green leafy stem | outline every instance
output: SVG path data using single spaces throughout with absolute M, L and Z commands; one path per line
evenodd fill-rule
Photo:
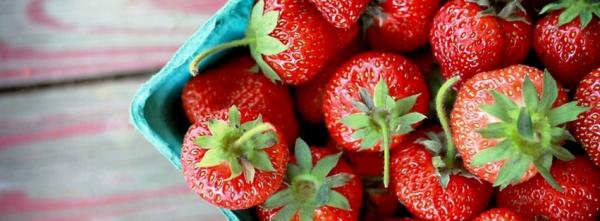
M 229 121 L 225 122 L 220 120 L 213 119 L 208 122 L 208 127 L 211 133 L 210 135 L 200 136 L 195 140 L 195 144 L 200 148 L 207 150 L 203 157 L 195 166 L 200 167 L 211 167 L 225 163 L 229 166 L 230 172 L 230 177 L 225 180 L 230 180 L 243 174 L 246 181 L 250 182 L 254 181 L 255 169 L 263 171 L 271 172 L 275 171 L 270 158 L 264 149 L 277 144 L 278 140 L 271 124 L 264 123 L 260 116 L 256 119 L 242 124 L 240 121 L 240 111 L 233 105 L 229 110 Z
M 546 70 L 543 76 L 542 94 L 538 94 L 537 90 L 529 76 L 525 76 L 522 87 L 522 95 L 525 106 L 520 106 L 506 95 L 493 90 L 488 91 L 494 99 L 494 103 L 481 105 L 481 109 L 500 121 L 489 123 L 485 128 L 478 130 L 483 138 L 500 141 L 495 145 L 482 150 L 474 155 L 470 166 L 479 167 L 491 162 L 504 161 L 493 185 L 498 186 L 502 189 L 511 184 L 515 184 L 521 181 L 522 177 L 532 164 L 550 185 L 557 190 L 564 191 L 550 173 L 550 168 L 554 157 L 564 161 L 573 160 L 574 156 L 562 145 L 566 139 L 572 140 L 574 139 L 567 129 L 564 124 L 577 119 L 578 115 L 588 110 L 590 108 L 579 106 L 573 101 L 554 108 L 553 105 L 558 98 L 559 90 L 556 82 Z
M 381 149 L 384 153 L 384 164 L 383 183 L 386 188 L 389 183 L 389 163 L 391 139 L 392 135 L 402 135 L 413 131 L 412 125 L 421 121 L 427 117 L 419 112 L 410 112 L 417 100 L 418 94 L 413 95 L 397 100 L 390 96 L 388 87 L 383 76 L 375 87 L 374 95 L 372 97 L 366 88 L 360 88 L 359 93 L 361 101 L 352 101 L 354 106 L 360 111 L 342 118 L 341 122 L 345 125 L 355 130 L 351 136 L 354 139 L 361 140 L 359 151 L 373 148 L 381 140 Z
M 276 193 L 267 200 L 261 207 L 271 209 L 281 208 L 273 218 L 274 221 L 290 221 L 297 213 L 300 221 L 312 221 L 316 210 L 324 206 L 332 207 L 347 211 L 353 210 L 348 200 L 343 194 L 333 189 L 346 185 L 353 175 L 346 173 L 339 173 L 327 176 L 338 164 L 342 153 L 328 155 L 322 158 L 313 165 L 311 151 L 307 144 L 300 138 L 296 140 L 295 149 L 296 164 L 292 163 L 288 164 L 288 168 L 286 176 L 286 180 L 290 185 L 286 188 Z
M 446 154 L 444 158 L 445 167 L 450 169 L 454 168 L 454 162 L 456 158 L 456 151 L 452 141 L 452 136 L 451 131 L 448 120 L 446 109 L 444 105 L 447 95 L 449 94 L 452 87 L 459 79 L 459 77 L 453 77 L 445 82 L 439 89 L 435 99 L 435 103 L 437 115 L 445 135 L 446 139 Z
M 226 49 L 243 46 L 249 46 L 251 55 L 259 67 L 267 77 L 273 81 L 281 81 L 279 75 L 263 59 L 263 55 L 268 56 L 278 54 L 288 49 L 288 46 L 284 45 L 280 40 L 270 35 L 276 28 L 280 15 L 280 11 L 270 11 L 264 14 L 264 0 L 259 0 L 252 9 L 247 30 L 244 38 L 219 45 L 197 55 L 191 62 L 188 68 L 190 74 L 194 76 L 199 73 L 198 66 L 207 57 L 213 54 Z
M 592 20 L 594 15 L 600 19 L 600 2 L 592 0 L 561 0 L 563 1 L 554 2 L 547 5 L 540 11 L 540 15 L 541 14 L 557 10 L 565 9 L 559 16 L 558 21 L 559 27 L 572 21 L 579 16 L 580 22 L 580 27 L 584 30 Z

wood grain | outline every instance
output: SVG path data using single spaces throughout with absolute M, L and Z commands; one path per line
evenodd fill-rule
M 184 41 L 212 14 L 223 4 L 226 0 L 113 0 L 91 1 L 69 0 L 20 0 L 18 1 L 0 1 L 0 88 L 15 87 L 73 80 L 129 74 L 133 72 L 160 68 Z
M 69 87 L 58 87 L 27 91 L 0 94 L 0 220 L 67 220 L 71 221 L 88 220 L 207 220 L 213 221 L 224 220 L 216 208 L 204 203 L 187 188 L 181 175 L 128 124 L 128 110 L 130 99 L 141 83 L 146 81 L 146 77 L 96 83 L 81 84 Z

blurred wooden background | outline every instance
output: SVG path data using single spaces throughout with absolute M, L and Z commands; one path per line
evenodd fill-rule
M 187 189 L 180 174 L 149 145 L 128 123 L 128 109 L 130 100 L 140 84 L 165 63 L 183 41 L 223 4 L 226 0 L 113 0 L 91 1 L 69 0 L 0 0 L 0 220 L 30 221 L 35 220 L 225 220 L 215 208 L 202 202 Z

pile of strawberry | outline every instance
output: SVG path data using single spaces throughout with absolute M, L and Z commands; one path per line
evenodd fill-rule
M 593 0 L 563 0 L 559 2 L 504 0 L 326 0 L 258 0 L 252 10 L 245 38 L 220 45 L 197 56 L 189 67 L 193 77 L 182 91 L 183 108 L 192 125 L 185 136 L 181 152 L 183 174 L 189 186 L 204 200 L 219 207 L 235 210 L 248 209 L 259 220 L 548 220 L 599 220 L 600 214 L 600 2 Z M 249 48 L 235 51 L 207 70 L 199 72 L 197 68 L 204 58 L 218 51 L 239 46 Z

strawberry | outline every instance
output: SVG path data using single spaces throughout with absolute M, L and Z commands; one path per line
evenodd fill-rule
M 193 123 L 200 121 L 208 113 L 225 109 L 233 105 L 245 109 L 251 109 L 257 112 L 263 116 L 284 134 L 286 142 L 295 140 L 298 133 L 298 127 L 294 114 L 292 100 L 286 88 L 272 83 L 265 77 L 261 75 L 251 73 L 249 70 L 255 63 L 249 56 L 236 56 L 223 62 L 222 64 L 202 72 L 200 75 L 194 77 L 187 83 L 183 89 L 181 97 L 184 110 L 189 120 Z
M 314 4 L 328 22 L 337 28 L 343 29 L 347 29 L 356 24 L 361 15 L 371 0 L 308 0 Z
M 485 209 L 493 191 L 491 185 L 481 181 L 466 172 L 455 162 L 456 156 L 450 145 L 445 142 L 443 135 L 429 132 L 429 140 L 420 140 L 414 143 L 405 143 L 406 147 L 394 153 L 392 160 L 393 185 L 398 199 L 413 215 L 426 220 L 469 220 Z
M 366 196 L 364 205 L 367 209 L 367 213 L 362 217 L 367 220 L 393 216 L 401 207 L 394 193 L 390 189 L 386 188 L 382 185 L 382 175 L 384 164 L 383 155 L 379 152 L 374 153 L 366 152 L 346 152 L 349 161 L 353 167 L 356 174 L 360 176 L 364 187 Z
M 386 187 L 389 180 L 389 149 L 396 147 L 417 124 L 426 117 L 422 114 L 427 113 L 427 108 L 429 96 L 427 88 L 422 76 L 415 65 L 400 55 L 378 52 L 365 52 L 352 58 L 342 65 L 331 78 L 325 91 L 323 107 L 325 122 L 332 138 L 347 150 L 354 151 L 384 152 L 384 183 Z
M 346 152 L 346 157 L 347 155 L 349 161 L 358 175 L 365 177 L 379 177 L 382 175 L 384 163 L 384 158 L 381 152 L 373 152 L 375 153 L 367 152 Z
M 435 14 L 438 10 L 440 6 L 440 0 L 384 0 L 376 6 L 375 12 L 371 13 L 374 16 L 372 24 L 367 28 L 367 36 L 369 44 L 372 48 L 379 50 L 390 50 L 399 53 L 413 51 L 427 44 L 432 21 Z
M 364 178 L 365 176 L 369 179 L 377 179 L 381 180 L 381 175 L 383 171 L 384 163 L 384 157 L 381 152 L 354 152 L 350 151 L 345 153 L 349 161 L 353 167 L 357 174 Z M 421 129 L 408 134 L 404 142 L 403 143 L 416 141 L 418 139 L 425 137 L 427 132 L 439 132 L 442 130 L 437 126 L 424 125 Z M 404 147 L 403 145 L 399 145 L 396 149 Z
M 447 79 L 457 75 L 463 82 L 479 72 L 492 70 L 514 64 L 521 63 L 526 57 L 530 48 L 531 30 L 532 29 L 525 11 L 520 5 L 519 0 L 512 0 L 497 12 L 494 1 L 482 0 L 451 0 L 446 3 L 434 17 L 432 28 L 430 35 L 430 41 L 434 55 L 441 66 L 443 75 Z M 456 85 L 458 89 L 462 82 Z
M 584 0 L 564 0 L 560 2 L 549 4 L 542 9 L 541 13 L 551 12 L 538 21 L 535 27 L 533 42 L 533 47 L 539 58 L 542 62 L 560 83 L 570 89 L 575 88 L 580 80 L 588 73 L 600 66 L 600 2 Z
M 522 65 L 515 65 L 506 68 L 480 73 L 465 82 L 459 93 L 451 114 L 451 124 L 454 143 L 464 160 L 464 165 L 470 172 L 487 181 L 503 188 L 511 184 L 517 184 L 528 180 L 538 172 L 555 188 L 561 189 L 549 172 L 554 157 L 564 161 L 575 158 L 569 151 L 561 146 L 565 140 L 572 138 L 563 124 L 575 120 L 580 113 L 584 112 L 587 108 L 579 106 L 574 102 L 566 103 L 567 97 L 563 89 L 559 87 L 549 73 L 530 67 Z
M 499 206 L 507 208 L 520 214 L 529 220 L 572 221 L 576 220 L 587 221 L 585 220 L 594 221 L 600 219 L 600 169 L 594 165 L 587 157 L 578 156 L 574 160 L 566 162 L 560 161 L 555 162 L 551 170 L 552 176 L 556 177 L 557 181 L 565 191 L 561 192 L 556 190 L 545 182 L 543 177 L 539 175 L 528 181 L 518 185 L 508 187 L 497 194 L 497 202 Z
M 349 46 L 332 59 L 330 63 L 313 79 L 306 83 L 301 85 L 296 88 L 296 106 L 299 113 L 303 119 L 312 124 L 320 124 L 323 120 L 323 113 L 322 109 L 323 103 L 323 94 L 330 77 L 334 74 L 338 67 L 358 52 L 362 50 L 362 46 L 359 38 L 355 38 Z
M 200 62 L 209 55 L 228 48 L 243 46 L 249 46 L 251 54 L 258 66 L 267 77 L 273 81 L 281 81 L 287 84 L 298 85 L 306 82 L 313 78 L 323 69 L 330 59 L 341 49 L 345 47 L 344 43 L 349 43 L 358 33 L 359 29 L 355 27 L 346 30 L 339 30 L 330 25 L 321 15 L 317 9 L 306 0 L 258 0 L 252 10 L 245 38 L 222 44 L 197 55 L 190 64 L 190 72 L 194 75 L 198 73 L 197 69 Z
M 234 105 L 227 111 L 213 112 L 208 114 L 190 127 L 184 138 L 181 151 L 181 164 L 184 177 L 189 187 L 204 200 L 216 206 L 229 209 L 245 209 L 262 203 L 277 190 L 283 181 L 288 160 L 288 147 L 284 141 L 283 134 L 270 124 L 264 123 L 259 115 L 251 110 L 238 110 Z
M 571 126 L 573 134 L 582 145 L 591 159 L 596 165 L 600 166 L 600 89 L 600 67 L 587 75 L 583 79 L 579 84 L 574 98 L 580 105 L 592 108 L 588 111 L 583 113 L 579 117 Z
M 295 149 L 295 154 L 288 167 L 286 184 L 281 187 L 279 191 L 272 196 L 263 204 L 258 207 L 258 217 L 262 220 L 279 220 L 283 221 L 312 220 L 316 221 L 337 220 L 342 221 L 357 220 L 362 198 L 362 188 L 360 180 L 347 163 L 340 159 L 342 153 L 337 153 L 325 148 L 310 148 L 303 140 L 297 139 Z
M 525 219 L 524 218 L 508 209 L 504 208 L 494 208 L 480 214 L 480 215 L 473 220 L 474 221 L 525 221 Z

